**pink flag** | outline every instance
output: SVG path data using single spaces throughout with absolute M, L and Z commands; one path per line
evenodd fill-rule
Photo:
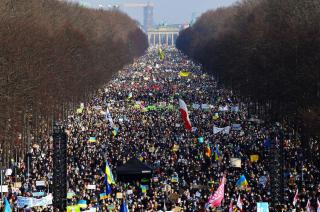
M 233 199 L 231 199 L 229 207 L 229 212 L 233 212 Z
M 295 206 L 298 200 L 298 190 L 297 188 L 293 201 L 293 206 Z
M 310 200 L 309 198 L 307 204 L 306 208 L 307 212 L 310 212 L 311 210 L 311 205 Z
M 318 199 L 317 200 L 317 212 L 320 212 L 320 203 Z
M 215 193 L 210 196 L 208 200 L 207 206 L 215 207 L 220 206 L 222 201 L 224 198 L 224 186 L 226 182 L 226 178 L 224 177 L 223 177 L 219 186 Z
M 243 204 L 240 194 L 239 195 L 237 202 L 237 206 L 242 212 L 243 210 Z
M 185 129 L 191 131 L 192 129 L 191 123 L 189 117 L 189 115 L 186 103 L 181 99 L 179 99 L 179 104 L 180 108 L 179 108 L 181 115 L 182 118 L 184 123 Z

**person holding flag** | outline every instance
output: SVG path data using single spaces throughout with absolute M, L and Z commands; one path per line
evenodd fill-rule
M 206 205 L 205 208 L 208 209 L 211 207 L 216 207 L 220 206 L 222 201 L 224 198 L 224 187 L 226 182 L 226 178 L 224 175 L 223 177 L 218 188 L 215 193 L 214 193 L 210 196 Z
M 111 184 L 115 184 L 115 181 L 113 176 L 112 171 L 107 161 L 106 160 L 105 167 L 105 172 L 107 179 L 107 183 Z
M 297 188 L 295 195 L 293 199 L 293 206 L 295 207 L 297 202 L 299 198 L 298 197 L 298 190 Z
M 219 149 L 219 145 L 217 143 L 215 146 L 215 161 L 217 161 L 221 159 L 222 157 L 222 155 Z
M 190 120 L 188 111 L 186 103 L 181 99 L 179 99 L 179 106 L 180 106 L 179 110 L 181 114 L 182 119 L 184 123 L 185 129 L 189 131 L 192 131 L 192 127 L 191 122 Z
M 311 212 L 311 205 L 310 200 L 309 198 L 306 206 L 306 208 L 307 212 Z
M 233 199 L 231 199 L 230 202 L 229 208 L 229 212 L 233 212 Z
M 243 202 L 241 198 L 241 195 L 239 194 L 237 202 L 236 206 L 237 204 L 237 206 L 240 210 L 241 212 L 245 211 L 243 209 Z
M 236 183 L 236 185 L 240 188 L 244 188 L 248 186 L 248 183 L 245 176 L 243 175 L 242 174 Z

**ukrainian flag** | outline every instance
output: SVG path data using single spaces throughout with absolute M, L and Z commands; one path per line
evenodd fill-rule
M 236 183 L 237 186 L 239 187 L 243 187 L 248 186 L 248 183 L 244 175 L 241 175 L 237 182 Z
M 109 198 L 108 197 L 106 193 L 100 193 L 99 195 L 99 199 L 102 200 Z
M 105 173 L 107 177 L 107 182 L 110 184 L 115 184 L 115 181 L 110 167 L 108 163 L 109 162 L 106 162 Z
M 89 140 L 90 143 L 95 143 L 96 141 L 96 137 L 90 137 Z
M 113 136 L 115 137 L 118 133 L 119 129 L 117 128 L 115 128 L 112 132 Z
M 87 208 L 87 201 L 85 200 L 79 200 L 77 205 L 81 208 Z

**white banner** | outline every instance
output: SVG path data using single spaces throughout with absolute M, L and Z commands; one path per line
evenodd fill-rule
M 86 189 L 87 188 L 89 190 L 96 190 L 96 185 L 87 185 Z
M 50 194 L 44 197 L 39 199 L 31 197 L 26 197 L 18 196 L 16 201 L 17 205 L 18 208 L 22 208 L 27 207 L 25 208 L 40 207 L 38 206 L 44 207 L 52 204 L 52 200 L 53 200 L 52 194 Z
M 221 128 L 214 126 L 213 129 L 213 134 L 216 134 L 222 132 L 224 134 L 229 134 L 230 132 L 231 127 L 229 126 L 222 128 Z
M 241 168 L 241 159 L 239 158 L 230 158 L 230 162 L 232 167 Z
M 45 181 L 36 181 L 36 186 L 45 186 Z
M 229 109 L 228 105 L 224 106 L 223 108 L 223 106 L 219 106 L 219 111 L 228 111 Z
M 0 185 L 0 192 L 7 193 L 8 191 L 8 185 Z

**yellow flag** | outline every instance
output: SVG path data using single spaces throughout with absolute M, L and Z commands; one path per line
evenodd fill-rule
M 250 155 L 250 161 L 253 162 L 257 162 L 259 159 L 259 155 Z
M 190 72 L 184 71 L 180 71 L 179 74 L 180 77 L 188 77 L 190 74 Z

